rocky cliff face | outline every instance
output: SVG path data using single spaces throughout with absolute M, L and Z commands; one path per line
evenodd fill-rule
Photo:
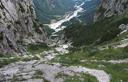
M 120 15 L 124 14 L 127 15 L 128 13 L 128 0 L 102 0 L 102 3 L 99 8 L 95 16 L 95 20 L 100 19 L 106 17 L 110 17 L 116 15 Z
M 0 0 L 0 53 L 5 54 L 11 54 L 18 53 L 25 54 L 25 50 L 23 46 L 23 45 L 27 45 L 28 43 L 43 42 L 47 42 L 46 32 L 45 31 L 37 21 L 36 18 L 33 6 L 33 4 L 32 0 Z

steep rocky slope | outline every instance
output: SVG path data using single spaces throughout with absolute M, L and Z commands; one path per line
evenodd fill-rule
M 105 17 L 109 17 L 117 15 L 119 16 L 123 14 L 128 15 L 128 0 L 102 0 L 102 3 L 99 8 L 95 16 L 95 20 L 97 20 Z
M 83 22 L 89 23 L 93 21 L 93 18 L 95 13 L 97 9 L 97 8 L 101 2 L 101 0 L 91 0 L 89 1 L 85 0 L 85 4 L 81 7 L 85 10 L 81 13 L 80 14 L 78 18 Z
M 18 53 L 25 54 L 26 51 L 25 50 L 23 46 L 29 43 L 41 42 L 45 42 L 46 43 L 48 39 L 46 35 L 47 35 L 45 31 L 41 26 L 36 19 L 35 13 L 34 11 L 33 4 L 32 0 L 0 0 L 0 53 L 3 54 L 11 54 Z

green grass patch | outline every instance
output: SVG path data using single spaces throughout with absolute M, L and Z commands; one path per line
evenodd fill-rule
M 58 78 L 62 78 L 66 81 L 63 82 L 98 82 L 96 78 L 92 76 L 91 76 L 88 74 L 82 73 L 78 73 L 72 76 L 67 75 L 62 73 L 57 73 L 59 74 L 55 77 Z
M 128 82 L 128 64 L 107 64 L 104 66 L 107 66 L 103 69 L 108 73 L 111 74 L 111 82 L 122 82 L 120 81 L 124 82 Z
M 19 58 L 14 58 L 16 59 L 0 59 L 0 68 L 4 66 L 14 62 L 19 61 Z
M 38 44 L 30 44 L 27 46 L 27 50 L 33 55 L 33 57 L 29 55 L 27 55 L 27 57 L 22 56 L 12 55 L 7 54 L 5 55 L 1 54 L 0 57 L 0 68 L 6 65 L 20 61 L 26 61 L 35 60 L 39 60 L 39 58 L 35 55 L 34 54 L 40 53 L 44 51 L 46 51 L 50 48 L 45 44 L 40 43 Z
M 31 53 L 34 54 L 38 53 L 49 50 L 50 49 L 46 44 L 42 43 L 37 43 L 39 44 L 30 44 L 27 46 L 27 50 Z
M 56 58 L 52 61 L 54 61 L 54 60 L 63 64 L 66 64 L 64 63 L 71 65 L 75 65 L 79 64 L 81 60 L 86 60 L 84 59 L 91 60 L 95 60 L 93 59 L 102 60 L 115 60 L 128 58 L 127 46 L 126 48 L 122 48 L 112 49 L 113 48 L 102 50 L 102 51 L 95 48 L 86 49 L 88 48 L 77 50 L 79 51 L 74 51 L 64 55 L 60 55 Z
M 64 55 L 60 55 L 56 58 L 51 61 L 54 62 L 60 63 L 64 66 L 79 66 L 88 67 L 94 69 L 104 70 L 105 71 L 109 74 L 110 74 L 111 80 L 111 82 L 126 82 L 128 81 L 127 77 L 128 79 L 128 65 L 127 63 L 119 64 L 113 64 L 108 62 L 104 62 L 100 60 L 108 60 L 106 61 L 117 59 L 117 60 L 119 59 L 123 59 L 128 58 L 128 52 L 123 50 L 126 48 L 111 49 L 107 49 L 102 51 L 98 51 L 97 49 L 97 51 L 93 50 L 93 47 L 91 52 L 91 49 L 83 49 L 76 51 L 74 51 L 68 54 Z M 77 79 L 76 81 L 69 80 L 69 81 L 66 82 L 77 82 Z M 92 61 L 90 60 L 95 60 L 95 59 L 98 61 Z M 80 60 L 85 60 L 84 62 Z M 89 82 L 91 81 L 86 81 Z M 86 82 L 85 80 L 84 82 Z

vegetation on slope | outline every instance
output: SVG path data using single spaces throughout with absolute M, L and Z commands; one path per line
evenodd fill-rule
M 86 45 L 95 44 L 99 44 L 104 42 L 109 41 L 115 38 L 121 31 L 122 30 L 117 27 L 121 24 L 127 24 L 128 22 L 128 17 L 125 16 L 121 17 L 113 16 L 115 17 L 106 18 L 101 20 L 94 23 L 93 23 L 86 25 L 78 23 L 70 25 L 66 28 L 65 29 L 65 34 L 67 38 L 67 39 L 71 39 L 73 43 L 73 46 L 80 47 L 78 46 Z
M 35 60 L 39 60 L 40 58 L 39 59 L 38 55 L 35 55 L 40 53 L 46 51 L 50 49 L 46 44 L 42 43 L 38 43 L 36 44 L 29 44 L 27 47 L 27 49 L 29 53 L 30 54 L 22 56 L 16 55 L 11 55 L 7 54 L 9 55 L 5 55 L 1 54 L 3 55 L 0 54 L 0 68 L 4 66 L 15 62 L 22 61 L 26 61 Z M 39 55 L 40 56 L 43 57 L 45 55 L 43 54 Z
M 128 22 L 128 17 L 126 16 L 112 16 L 114 17 L 106 18 L 105 18 L 94 23 L 88 24 L 88 25 L 77 23 L 69 25 L 68 27 L 64 29 L 65 33 L 66 36 L 68 40 L 72 40 L 73 43 L 71 44 L 75 47 L 72 49 L 71 49 L 70 53 L 69 53 L 65 55 L 60 55 L 56 58 L 51 61 L 54 62 L 58 62 L 62 64 L 62 65 L 71 66 L 69 65 L 80 66 L 84 66 L 86 67 L 104 70 L 111 75 L 111 82 L 127 82 L 128 74 L 128 64 L 126 63 L 120 63 L 114 64 L 108 61 L 112 60 L 116 60 L 123 59 L 121 60 L 128 58 L 128 46 L 123 48 L 116 48 L 112 47 L 115 45 L 111 45 L 111 43 L 115 43 L 116 46 L 117 41 L 120 41 L 127 38 L 127 32 L 120 35 L 119 35 L 122 30 L 118 27 L 122 24 L 127 24 Z M 108 50 L 107 48 L 102 50 L 101 47 L 102 46 L 106 46 L 107 44 Z M 108 45 L 109 43 L 110 47 Z M 117 36 L 118 34 L 118 38 Z
M 58 57 L 51 61 L 53 62 L 57 62 L 58 64 L 58 62 L 65 66 L 71 66 L 69 65 L 79 66 L 83 66 L 88 67 L 94 69 L 94 68 L 96 69 L 105 70 L 106 72 L 110 74 L 111 78 L 111 82 L 120 82 L 122 79 L 122 82 L 127 82 L 128 80 L 127 81 L 128 75 L 127 77 L 128 73 L 128 64 L 126 63 L 120 63 L 114 64 L 107 61 L 111 60 L 115 60 L 128 58 L 128 52 L 124 50 L 128 49 L 127 48 L 123 48 L 111 49 L 106 49 L 102 51 L 95 48 L 86 48 L 84 49 L 76 50 L 67 54 L 63 55 L 59 55 Z M 95 82 L 94 80 L 93 82 Z
M 40 53 L 44 51 L 46 51 L 50 48 L 46 45 L 48 44 L 41 43 L 37 43 L 39 44 L 29 44 L 27 48 L 28 52 L 30 52 L 32 54 Z

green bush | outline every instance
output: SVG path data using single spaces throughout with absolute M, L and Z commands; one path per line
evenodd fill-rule
M 29 44 L 27 47 L 28 51 L 32 53 L 35 53 L 42 52 L 49 49 L 50 48 L 46 45 L 48 44 L 42 43 L 39 43 L 35 44 Z
M 128 52 L 128 46 L 127 46 L 123 48 L 124 53 L 125 52 Z

